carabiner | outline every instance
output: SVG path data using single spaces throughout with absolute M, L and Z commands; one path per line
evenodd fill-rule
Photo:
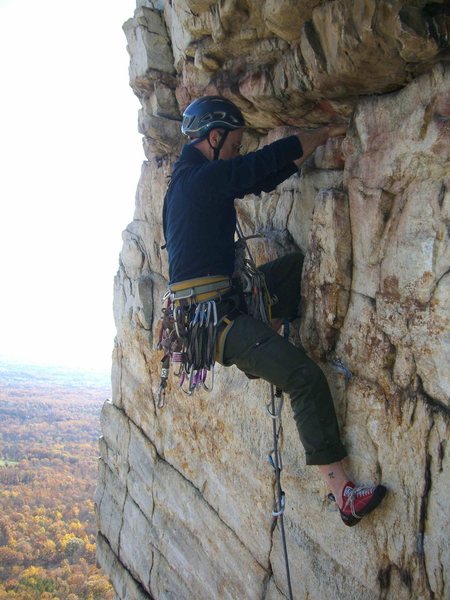
M 284 490 L 281 493 L 281 502 L 279 498 L 277 500 L 277 508 L 279 503 L 280 505 L 279 510 L 277 511 L 272 511 L 272 516 L 275 517 L 281 516 L 284 512 L 286 503 Z
M 208 393 L 212 391 L 214 387 L 214 365 L 212 365 L 210 369 L 211 371 L 211 378 L 210 387 L 207 386 L 205 382 L 206 380 L 206 373 L 207 369 L 204 369 L 204 378 L 202 382 L 202 385 L 203 387 Z
M 274 459 L 275 452 L 273 449 L 268 456 L 268 459 L 270 464 L 275 471 L 276 472 L 281 472 L 283 469 L 283 467 L 281 454 L 278 450 L 278 468 Z
M 272 402 L 268 403 L 266 406 L 266 410 L 269 416 L 273 419 L 279 418 L 281 416 L 283 405 L 283 399 L 282 395 L 279 399 L 279 404 L 277 409 L 274 402 L 274 412 L 272 412 Z
M 163 408 L 165 401 L 165 388 L 166 386 L 161 383 L 158 390 L 157 403 L 157 407 L 159 408 Z
M 179 308 L 175 306 L 173 310 L 173 314 L 174 322 L 176 333 L 179 339 L 181 337 L 180 334 L 178 324 L 178 316 Z
M 205 314 L 206 312 L 205 326 L 208 327 L 210 321 L 211 313 L 211 308 L 212 301 L 211 303 L 210 301 L 206 303 Z

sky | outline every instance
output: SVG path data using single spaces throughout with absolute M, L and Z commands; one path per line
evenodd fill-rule
M 115 333 L 112 308 L 114 279 L 122 244 L 121 233 L 133 218 L 135 193 L 143 160 L 142 139 L 137 130 L 138 101 L 129 86 L 127 42 L 121 26 L 134 12 L 135 0 L 79 0 L 69 3 L 53 0 L 0 0 L 0 212 L 0 359 L 105 371 L 109 370 Z

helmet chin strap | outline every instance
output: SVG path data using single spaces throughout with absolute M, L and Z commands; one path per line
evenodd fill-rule
M 225 130 L 223 134 L 221 136 L 219 140 L 219 144 L 215 148 L 211 143 L 208 134 L 208 142 L 209 146 L 213 149 L 213 160 L 215 161 L 219 159 L 220 152 L 227 138 L 229 131 L 230 130 Z

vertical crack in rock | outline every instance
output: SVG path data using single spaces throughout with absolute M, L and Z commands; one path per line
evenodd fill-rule
M 150 590 L 150 594 L 152 594 L 151 582 L 153 567 L 154 569 L 154 565 L 155 553 L 153 549 L 151 552 L 151 562 L 148 577 L 148 581 L 147 585 L 149 590 Z
M 153 522 L 155 511 L 155 493 L 154 489 L 155 481 L 154 472 L 152 472 L 152 480 L 150 486 L 151 493 L 152 497 L 152 510 L 150 520 L 150 522 Z M 151 565 L 149 572 L 148 579 L 148 589 L 151 590 L 152 578 L 153 569 L 155 564 L 155 552 L 156 551 L 152 550 Z
M 273 577 L 273 569 L 271 559 L 272 550 L 273 550 L 274 541 L 273 537 L 276 526 L 276 521 L 273 517 L 271 524 L 270 531 L 270 545 L 267 559 L 267 563 L 269 567 L 264 582 L 264 592 L 263 599 L 265 598 L 271 578 Z M 273 492 L 275 495 L 276 486 L 273 482 Z
M 282 534 L 280 517 L 276 518 L 272 517 L 270 529 L 270 547 L 268 553 L 268 561 L 269 569 L 264 580 L 264 591 L 262 596 L 262 600 L 265 600 L 267 594 L 269 590 L 269 586 L 271 582 L 276 588 L 279 593 L 284 597 L 286 597 L 281 591 L 276 584 L 274 575 L 275 575 L 272 564 L 271 557 L 274 546 L 274 536 L 278 526 L 278 533 L 281 539 Z M 273 509 L 275 512 L 278 508 L 277 501 L 277 480 L 274 473 L 272 476 L 272 483 Z M 279 430 L 278 450 L 281 458 L 282 455 L 284 442 L 283 427 L 281 422 Z M 285 559 L 283 554 L 282 562 L 285 568 Z M 285 569 L 282 576 L 287 577 Z M 291 578 L 293 575 L 291 572 Z
M 154 382 L 155 377 L 157 378 L 159 374 L 158 373 L 154 375 L 153 371 L 147 357 L 147 353 L 143 352 L 144 361 L 147 367 L 148 372 L 150 381 L 150 387 L 149 394 L 152 400 L 153 415 L 156 420 L 158 418 L 157 399 L 155 398 L 155 394 L 153 390 L 157 388 L 155 380 Z
M 261 596 L 261 600 L 270 600 L 273 598 L 273 594 L 271 593 L 270 586 L 272 585 L 276 590 L 280 598 L 287 598 L 287 597 L 278 586 L 273 576 L 273 575 L 267 579 L 266 588 L 262 597 Z M 269 592 L 272 595 L 268 596 Z
M 119 561 L 123 564 L 121 560 L 121 536 L 124 523 L 124 509 L 128 495 L 128 491 L 127 489 L 124 498 L 124 502 L 122 507 L 121 516 L 121 522 L 118 535 L 118 546 L 117 557 Z
M 440 209 L 442 210 L 443 206 L 443 203 L 447 192 L 447 188 L 444 182 L 443 183 L 442 181 L 441 186 L 438 196 L 438 204 Z
M 429 430 L 425 446 L 426 456 L 423 482 L 424 480 L 424 485 L 421 497 L 419 516 L 417 546 L 417 551 L 419 558 L 419 563 L 424 576 L 424 579 L 431 598 L 434 599 L 435 595 L 431 588 L 428 573 L 426 562 L 424 542 L 426 527 L 428 503 L 430 491 L 432 486 L 431 463 L 432 458 L 430 453 L 429 444 L 430 444 L 431 432 L 435 424 L 434 425 L 434 419 Z
M 129 454 L 129 449 L 131 438 L 131 434 L 130 429 L 129 422 L 127 422 L 128 434 L 128 443 L 126 452 L 126 456 L 127 470 L 124 483 L 126 492 L 124 498 L 124 502 L 122 508 L 122 519 L 119 531 L 118 538 L 118 558 L 120 562 L 121 540 L 122 530 L 124 522 L 124 508 L 129 494 L 128 487 L 128 479 L 130 471 Z
M 119 591 L 114 584 L 115 576 L 119 569 L 126 573 L 128 577 L 132 580 L 134 586 L 137 593 L 135 595 L 132 589 L 126 588 L 130 595 L 127 594 L 126 598 L 133 598 L 133 600 L 142 600 L 146 599 L 151 600 L 157 600 L 145 590 L 141 583 L 135 579 L 132 573 L 116 557 L 108 539 L 100 533 L 98 535 L 100 543 L 108 548 L 109 553 L 113 558 L 113 567 L 112 569 L 113 577 L 111 577 L 114 589 L 120 599 Z
M 438 462 L 438 469 L 441 474 L 443 471 L 443 461 L 445 457 L 445 452 L 447 444 L 447 440 L 443 440 L 439 442 L 438 458 L 437 456 Z

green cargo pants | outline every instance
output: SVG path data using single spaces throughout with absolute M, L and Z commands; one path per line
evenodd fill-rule
M 333 402 L 327 381 L 320 368 L 308 357 L 303 349 L 296 347 L 277 333 L 269 326 L 245 314 L 238 314 L 226 338 L 223 353 L 223 364 L 228 366 L 233 364 L 246 373 L 266 380 L 290 395 L 294 417 L 306 455 L 306 464 L 311 465 L 329 464 L 340 460 L 346 456 L 346 451 L 340 440 L 339 430 Z M 296 318 L 300 296 L 300 287 L 303 258 L 302 253 L 293 253 L 259 267 L 264 272 L 267 286 L 271 295 L 276 295 L 278 299 L 272 310 L 272 318 Z

